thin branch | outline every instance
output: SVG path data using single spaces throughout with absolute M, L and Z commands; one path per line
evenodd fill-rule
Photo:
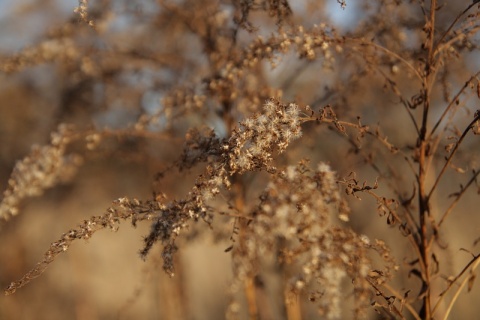
M 461 188 L 460 192 L 457 193 L 455 199 L 444 213 L 441 218 L 438 224 L 438 227 L 440 227 L 456 205 L 464 194 L 465 192 L 470 186 L 476 180 L 480 173 L 480 169 L 479 171 L 474 172 L 474 174 L 465 186 Z
M 410 69 L 416 76 L 421 82 L 422 80 L 422 76 L 416 68 L 409 62 L 398 54 L 382 46 L 371 41 L 368 41 L 364 39 L 349 38 L 351 39 L 346 39 L 354 42 L 358 42 L 362 45 L 368 45 L 380 50 L 384 52 L 394 58 L 400 61 L 406 65 L 408 69 Z
M 381 285 L 391 292 L 398 300 L 402 301 L 403 305 L 404 306 L 405 306 L 413 317 L 417 320 L 421 320 L 421 319 L 415 309 L 412 305 L 412 304 L 405 301 L 406 299 L 397 291 L 392 287 L 386 283 L 385 283 Z
M 445 172 L 453 157 L 456 153 L 460 144 L 461 144 L 463 140 L 467 134 L 474 126 L 476 122 L 480 120 L 480 114 L 479 112 L 476 116 L 464 131 L 460 138 L 455 145 L 441 171 L 437 177 L 437 178 L 429 193 L 427 198 L 430 198 L 432 194 L 436 188 L 440 180 Z
M 460 294 L 460 293 L 465 286 L 470 280 L 470 277 L 465 277 L 461 284 L 455 293 L 454 296 L 450 302 L 450 303 L 445 313 L 444 320 L 447 320 L 450 313 Z M 472 265 L 471 272 L 473 272 L 478 266 L 480 262 L 480 259 L 477 259 L 475 263 Z
M 449 284 L 445 290 L 440 293 L 440 297 L 438 301 L 436 303 L 432 311 L 432 315 L 434 314 L 436 310 L 439 306 L 446 294 L 459 279 L 466 273 L 471 266 L 472 269 L 470 270 L 474 271 L 478 266 L 480 262 L 480 254 L 478 255 L 474 255 L 472 260 L 467 264 L 453 280 L 449 282 Z M 458 292 L 462 289 L 465 283 L 462 283 L 456 293 L 454 297 L 450 303 L 449 308 L 447 311 L 446 316 L 448 316 L 448 314 L 451 310 L 451 308 L 455 302 L 458 296 Z
M 419 257 L 421 256 L 419 240 L 417 240 L 417 236 L 412 232 L 415 231 L 411 229 L 412 233 L 408 236 L 407 237 L 411 244 L 413 249 L 414 249 Z M 391 210 L 389 206 L 385 205 L 384 207 L 388 210 L 389 214 L 393 216 L 398 221 L 402 221 L 395 211 Z M 377 194 L 370 190 L 363 190 L 366 192 L 376 199 L 378 201 L 382 202 L 382 197 L 377 195 Z M 426 270 L 426 267 L 424 263 L 420 258 L 419 260 L 420 266 L 422 270 L 422 274 L 425 274 Z
M 389 84 L 393 92 L 400 100 L 400 101 L 405 108 L 410 118 L 410 119 L 414 126 L 417 133 L 417 136 L 420 132 L 420 130 L 413 114 L 410 107 L 408 102 L 403 96 L 397 86 L 395 82 L 388 77 L 379 67 L 378 71 L 382 74 Z
M 35 265 L 35 267 L 28 272 L 20 279 L 11 283 L 5 290 L 5 295 L 15 294 L 16 290 L 26 285 L 31 281 L 44 273 L 48 267 L 55 259 L 58 255 L 67 251 L 70 247 L 73 241 L 82 239 L 87 240 L 91 238 L 95 232 L 107 228 L 117 232 L 120 220 L 131 220 L 134 226 L 137 221 L 148 220 L 152 219 L 154 207 L 150 207 L 153 203 L 146 206 L 141 204 L 136 200 L 129 200 L 125 198 L 121 198 L 114 202 L 114 207 L 110 207 L 102 216 L 93 216 L 88 220 L 84 220 L 83 223 L 76 228 L 70 230 L 62 235 L 58 241 L 51 243 L 50 248 L 45 252 L 42 260 Z
M 473 7 L 477 5 L 477 2 L 473 2 L 462 12 L 458 15 L 457 16 L 444 33 L 435 46 L 436 47 L 434 51 L 434 55 L 435 57 L 444 46 L 440 47 L 440 45 L 445 38 L 450 32 L 455 25 L 466 12 L 467 12 Z
M 457 93 L 453 99 L 451 100 L 449 104 L 445 109 L 430 132 L 429 136 L 432 136 L 443 120 L 452 107 L 456 104 L 459 99 L 460 96 L 470 84 L 473 80 L 474 80 L 480 75 L 480 71 L 479 70 L 476 74 L 471 77 Z

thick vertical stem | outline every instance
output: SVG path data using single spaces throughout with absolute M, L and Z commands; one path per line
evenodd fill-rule
M 426 187 L 427 173 L 428 175 L 427 159 L 429 150 L 429 138 L 427 134 L 428 118 L 431 100 L 431 91 L 432 85 L 435 80 L 434 45 L 435 20 L 436 6 L 436 0 L 431 0 L 429 22 L 428 28 L 427 51 L 423 89 L 424 99 L 422 120 L 422 124 L 420 131 L 418 144 L 419 152 L 419 203 L 420 241 L 419 245 L 424 268 L 422 280 L 423 305 L 419 316 L 425 319 L 431 319 L 431 293 L 430 256 L 431 254 L 429 244 L 428 225 L 430 210 L 430 201 Z
M 421 319 L 430 319 L 431 302 L 430 299 L 430 274 L 429 245 L 427 223 L 429 211 L 429 199 L 425 188 L 426 176 L 425 163 L 426 165 L 426 147 L 427 143 L 424 141 L 420 141 L 419 176 L 419 201 L 420 235 L 420 250 L 424 268 L 422 280 L 423 281 L 422 290 L 424 295 L 423 302 L 423 306 L 420 315 Z

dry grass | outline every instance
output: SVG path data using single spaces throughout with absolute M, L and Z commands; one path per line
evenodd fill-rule
M 479 191 L 480 83 L 478 57 L 479 5 L 474 3 L 425 1 L 285 1 L 159 1 L 153 2 L 79 1 L 71 16 L 48 23 L 43 33 L 14 52 L 3 47 L 0 62 L 2 76 L 0 133 L 4 139 L 0 153 L 3 194 L 0 205 L 1 265 L 0 281 L 7 296 L 0 300 L 0 318 L 78 319 L 202 319 L 223 318 L 278 319 L 343 318 L 444 319 L 450 316 L 468 318 L 477 313 L 475 275 L 480 260 L 477 206 Z M 59 5 L 52 1 L 42 6 L 18 6 L 14 14 L 24 18 Z

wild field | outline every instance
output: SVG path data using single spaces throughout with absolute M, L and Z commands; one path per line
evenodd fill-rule
M 0 319 L 473 319 L 478 317 L 480 291 L 476 276 L 480 258 L 480 56 L 479 51 L 480 5 L 477 1 L 367 0 L 328 1 L 248 0 L 30 1 L 0 2 L 0 190 L 0 284 L 6 294 L 0 298 Z

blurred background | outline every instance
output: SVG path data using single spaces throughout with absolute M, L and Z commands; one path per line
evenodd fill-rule
M 23 200 L 19 214 L 0 226 L 0 286 L 4 288 L 22 276 L 38 262 L 53 241 L 92 215 L 100 215 L 119 197 L 150 199 L 155 189 L 171 198 L 187 193 L 199 168 L 172 174 L 157 182 L 154 176 L 178 158 L 185 133 L 190 126 L 204 125 L 214 128 L 219 136 L 226 136 L 228 129 L 221 116 L 222 99 L 202 98 L 206 78 L 221 63 L 206 52 L 202 36 L 210 32 L 199 21 L 208 17 L 220 25 L 232 25 L 236 7 L 224 1 L 166 1 L 89 1 L 89 18 L 96 22 L 96 32 L 72 12 L 80 4 L 76 1 L 53 1 L 1 0 L 0 5 L 0 179 L 0 189 L 5 190 L 15 163 L 29 154 L 32 146 L 49 144 L 51 134 L 62 123 L 74 124 L 80 131 L 107 128 L 122 130 L 146 115 L 162 114 L 155 123 L 147 123 L 152 136 L 114 136 L 103 141 L 100 149 L 82 154 L 83 162 L 74 178 L 45 191 L 42 196 Z M 162 270 L 161 249 L 158 245 L 144 262 L 139 256 L 143 238 L 149 231 L 149 223 L 141 223 L 135 228 L 128 223 L 122 223 L 118 232 L 98 231 L 89 242 L 76 241 L 66 254 L 60 255 L 44 274 L 11 296 L 0 296 L 0 319 L 224 319 L 231 270 L 229 254 L 223 251 L 230 245 L 228 239 L 220 241 L 205 231 L 184 247 L 178 257 L 176 277 L 170 279 Z M 386 87 L 384 79 L 365 67 L 359 70 L 363 60 L 353 55 L 340 55 L 341 49 L 333 47 L 332 52 L 336 59 L 320 58 L 311 62 L 301 58 L 294 52 L 286 52 L 273 70 L 269 61 L 246 73 L 240 84 L 232 113 L 237 121 L 261 109 L 262 101 L 271 96 L 317 107 L 332 104 L 340 117 L 354 122 L 357 115 L 373 127 L 381 122 L 382 133 L 408 153 L 415 140 L 415 132 L 405 111 Z M 407 4 L 399 6 L 393 1 L 348 1 L 345 9 L 333 1 L 290 1 L 294 22 L 308 27 L 324 23 L 333 26 L 339 34 L 377 39 L 387 47 L 400 52 L 420 45 L 422 17 L 419 6 Z M 303 138 L 292 146 L 292 152 L 282 157 L 280 163 L 293 163 L 307 155 L 313 162 L 326 161 L 344 178 L 355 168 L 359 179 L 373 183 L 378 175 L 362 157 L 351 156 L 349 143 L 328 128 L 307 124 Z M 479 250 L 472 242 L 480 235 L 477 189 L 471 188 L 452 216 L 444 234 L 449 244 L 440 254 L 448 263 L 442 266 L 442 276 L 455 275 L 472 256 L 459 249 Z M 383 239 L 393 248 L 400 267 L 408 264 L 407 256 L 412 253 L 399 233 L 394 233 L 376 213 L 376 203 L 370 199 L 352 202 L 351 226 L 358 232 Z M 477 46 L 453 53 L 434 98 L 434 114 L 441 114 L 446 105 L 445 96 L 450 97 L 480 68 Z M 452 318 L 474 319 L 480 310 L 478 285 L 456 303 Z M 465 170 L 478 169 L 480 144 L 477 136 L 468 135 L 459 157 Z M 395 159 L 383 165 L 397 168 L 398 177 L 390 177 L 405 196 L 412 193 L 413 177 L 404 162 Z M 416 94 L 417 87 L 398 61 L 390 61 L 388 72 L 407 96 Z M 440 209 L 450 204 L 448 196 L 468 179 L 450 172 L 435 201 Z M 471 2 L 458 1 L 441 4 L 449 7 L 437 13 L 438 30 L 443 30 Z M 471 93 L 456 115 L 454 124 L 461 132 L 478 106 L 478 101 Z M 258 32 L 266 38 L 275 30 L 275 21 L 264 12 L 252 14 L 251 19 L 261 26 Z M 395 279 L 400 288 L 415 288 L 415 280 L 404 274 Z M 256 36 L 239 30 L 238 47 L 248 44 Z M 386 13 L 396 12 L 391 20 L 375 21 L 381 6 Z M 228 34 L 218 34 L 216 47 L 228 46 Z M 388 158 L 388 151 L 377 151 L 374 159 Z M 396 43 L 390 35 L 399 23 Z M 383 196 L 394 196 L 387 188 Z M 71 152 L 84 150 L 73 145 Z M 360 27 L 366 33 L 356 34 Z M 371 141 L 364 146 L 367 152 Z

